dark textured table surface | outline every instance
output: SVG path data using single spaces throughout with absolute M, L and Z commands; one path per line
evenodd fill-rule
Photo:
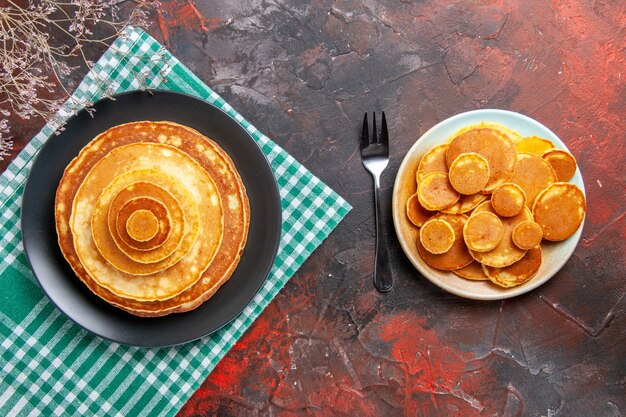
M 148 30 L 203 80 L 260 129 L 353 204 L 354 210 L 315 252 L 180 411 L 180 415 L 258 416 L 620 416 L 626 413 L 626 245 L 624 153 L 626 12 L 621 1 L 441 1 L 246 1 L 238 2 L 165 0 Z M 401 250 L 391 224 L 390 206 L 393 180 L 404 154 L 420 135 L 436 123 L 457 113 L 478 108 L 499 108 L 517 111 L 535 118 L 557 133 L 577 158 L 585 180 L 588 208 L 582 239 L 572 258 L 550 282 L 530 293 L 507 301 L 479 302 L 462 299 L 442 291 L 418 275 Z M 379 294 L 372 286 L 374 231 L 371 179 L 362 166 L 358 151 L 358 130 L 365 111 L 386 110 L 392 141 L 392 159 L 383 177 L 384 208 L 396 286 L 389 294 Z M 42 125 L 32 122 L 20 124 L 14 150 L 18 151 Z

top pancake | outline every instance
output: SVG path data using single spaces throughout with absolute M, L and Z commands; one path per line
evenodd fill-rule
M 517 158 L 517 152 L 514 144 L 510 137 L 501 131 L 491 128 L 477 128 L 463 132 L 455 137 L 450 142 L 446 153 L 446 161 L 449 167 L 460 154 L 473 152 L 479 154 L 487 160 L 490 173 L 489 181 L 482 191 L 484 194 L 489 194 L 499 185 L 508 181 L 513 175 Z
M 244 187 L 232 161 L 228 156 L 217 144 L 191 128 L 169 122 L 135 122 L 113 127 L 92 140 L 68 166 L 57 190 L 55 206 L 55 213 L 60 246 L 64 255 L 81 280 L 97 295 L 114 305 L 139 316 L 159 316 L 171 313 L 191 310 L 205 301 L 229 278 L 238 263 L 246 241 L 249 222 L 249 205 Z M 168 145 L 179 149 L 197 162 L 214 182 L 223 212 L 223 238 L 212 262 L 196 282 L 179 294 L 167 299 L 150 301 L 133 299 L 121 296 L 98 284 L 87 272 L 81 263 L 73 243 L 73 238 L 69 223 L 74 198 L 80 185 L 91 169 L 113 149 L 133 143 L 158 143 Z

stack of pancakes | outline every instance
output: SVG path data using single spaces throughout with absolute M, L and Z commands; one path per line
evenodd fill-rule
M 250 218 L 248 198 L 242 181 L 230 157 L 214 142 L 193 129 L 175 123 L 146 121 L 130 123 L 113 127 L 92 140 L 67 167 L 57 190 L 55 206 L 56 227 L 61 251 L 77 275 L 91 291 L 112 305 L 138 316 L 151 317 L 192 310 L 207 300 L 230 278 L 238 263 L 246 242 Z
M 428 150 L 403 180 L 402 192 L 405 199 L 407 223 L 404 232 L 415 236 L 417 254 L 431 267 L 453 273 L 468 280 L 489 281 L 505 289 L 526 283 L 537 274 L 542 262 L 541 242 L 546 241 L 558 242 L 570 238 L 581 226 L 587 209 L 583 191 L 574 184 L 568 183 L 577 170 L 575 158 L 567 150 L 559 149 L 547 139 L 534 136 L 524 137 L 504 126 L 489 121 L 463 127 L 445 142 Z

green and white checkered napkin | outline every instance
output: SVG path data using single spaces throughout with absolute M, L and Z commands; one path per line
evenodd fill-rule
M 58 311 L 42 292 L 29 268 L 23 251 L 19 221 L 23 187 L 34 156 L 53 131 L 56 123 L 65 121 L 79 105 L 68 102 L 53 121 L 45 126 L 16 158 L 0 178 L 0 211 L 2 219 L 0 230 L 0 333 L 2 337 L 0 352 L 0 415 L 172 415 L 178 410 L 312 252 L 336 226 L 351 208 L 345 201 L 278 146 L 249 123 L 143 30 L 130 28 L 104 54 L 74 93 L 76 101 L 95 101 L 106 93 L 128 91 L 145 86 L 189 93 L 216 105 L 233 117 L 254 137 L 269 161 L 276 177 L 282 200 L 283 234 L 277 258 L 269 277 L 256 297 L 233 322 L 212 336 L 179 347 L 152 349 L 127 347 L 101 339 L 80 328 Z

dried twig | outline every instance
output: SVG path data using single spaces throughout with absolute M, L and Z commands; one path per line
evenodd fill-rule
M 76 102 L 64 82 L 75 68 L 67 62 L 76 59 L 90 69 L 94 63 L 87 58 L 89 48 L 106 46 L 120 34 L 127 25 L 143 26 L 150 11 L 158 6 L 158 0 L 135 0 L 121 10 L 120 6 L 125 1 L 115 0 L 5 0 L 6 7 L 0 7 L 0 160 L 7 155 L 12 146 L 11 128 L 8 118 L 13 114 L 25 120 L 37 117 L 50 121 L 61 105 L 69 97 L 72 101 L 72 107 L 78 108 L 90 103 Z M 96 78 L 96 82 L 105 96 L 113 93 L 106 87 L 106 81 Z M 62 96 L 57 96 L 60 88 Z

